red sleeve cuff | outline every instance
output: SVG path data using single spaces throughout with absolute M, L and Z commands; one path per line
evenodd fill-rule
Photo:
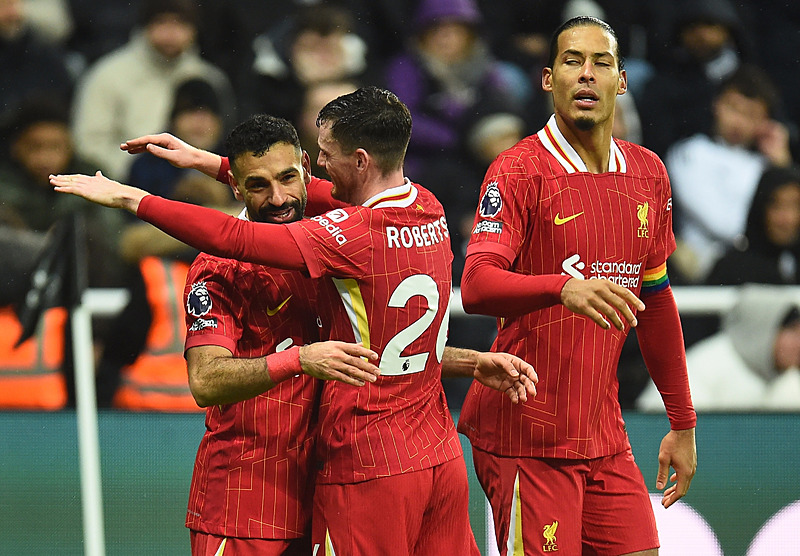
M 220 168 L 217 175 L 216 180 L 227 185 L 230 185 L 230 178 L 229 174 L 230 166 L 229 158 L 224 156 L 221 159 L 221 163 Z

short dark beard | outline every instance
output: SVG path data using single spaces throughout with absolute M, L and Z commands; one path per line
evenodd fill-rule
M 594 128 L 596 123 L 593 119 L 580 117 L 575 120 L 575 124 L 578 129 L 582 131 L 588 131 Z

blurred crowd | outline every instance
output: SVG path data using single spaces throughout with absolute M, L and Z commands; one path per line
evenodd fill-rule
M 619 97 L 614 136 L 652 149 L 664 160 L 672 183 L 676 251 L 668 263 L 672 285 L 798 284 L 800 245 L 800 107 L 789 99 L 800 86 L 800 4 L 783 0 L 525 0 L 287 0 L 282 2 L 202 0 L 0 0 L 0 216 L 0 258 L 9 269 L 38 253 L 47 232 L 63 214 L 80 213 L 87 222 L 89 286 L 127 288 L 131 300 L 119 316 L 94 323 L 100 406 L 173 411 L 196 410 L 185 382 L 182 352 L 184 330 L 181 302 L 186 269 L 196 252 L 122 213 L 95 207 L 75 197 L 55 195 L 48 182 L 49 174 L 102 171 L 107 176 L 166 197 L 238 211 L 229 189 L 194 171 L 179 170 L 148 154 L 132 156 L 118 149 L 121 142 L 140 135 L 168 131 L 196 146 L 223 154 L 221 144 L 233 124 L 256 112 L 264 112 L 293 121 L 318 176 L 327 177 L 316 165 L 316 113 L 327 101 L 372 83 L 393 90 L 410 108 L 414 121 L 405 175 L 433 191 L 444 205 L 453 235 L 454 284 L 458 284 L 483 172 L 498 153 L 541 128 L 551 113 L 550 100 L 539 87 L 552 32 L 563 20 L 582 13 L 607 20 L 618 32 L 628 78 L 628 94 Z M 53 311 L 22 354 L 11 333 L 0 344 L 0 378 L 15 387 L 0 386 L 0 408 L 57 409 L 73 404 L 68 318 Z M 621 405 L 630 409 L 648 382 L 632 333 L 620 367 Z M 493 318 L 451 320 L 451 344 L 487 350 L 492 341 Z M 0 315 L 9 330 L 16 330 L 13 291 L 24 290 L 25 272 L 4 279 Z M 725 330 L 716 317 L 684 321 L 687 347 Z M 23 396 L 45 384 L 59 391 L 36 401 Z M 794 326 L 787 313 L 774 321 Z M 158 370 L 178 366 L 175 377 Z M 451 384 L 455 398 L 463 385 Z

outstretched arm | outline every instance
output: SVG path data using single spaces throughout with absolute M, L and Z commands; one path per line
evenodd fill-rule
M 78 174 L 51 176 L 50 181 L 57 191 L 76 195 L 107 207 L 126 209 L 179 240 L 201 251 L 217 256 L 292 270 L 307 271 L 307 265 L 287 225 L 257 223 L 242 220 L 213 209 L 165 199 L 109 179 L 99 172 L 93 177 Z
M 213 178 L 218 178 L 222 161 L 221 156 L 195 147 L 168 133 L 148 135 L 131 139 L 120 145 L 120 149 L 131 154 L 138 154 L 144 152 L 148 152 L 158 157 L 166 160 L 176 167 L 196 169 Z
M 199 406 L 204 407 L 239 402 L 256 396 L 271 389 L 281 382 L 302 372 L 319 379 L 339 381 L 356 386 L 362 386 L 367 382 L 374 382 L 381 372 L 371 361 L 377 361 L 378 354 L 357 344 L 333 341 L 315 343 L 262 357 L 249 359 L 233 357 L 228 348 L 212 345 L 190 347 L 186 353 L 190 389 Z
M 528 395 L 536 396 L 535 384 L 539 380 L 532 366 L 518 357 L 506 353 L 484 352 L 460 348 L 444 347 L 442 377 L 469 377 L 477 380 L 488 387 L 506 393 L 513 403 L 526 402 Z

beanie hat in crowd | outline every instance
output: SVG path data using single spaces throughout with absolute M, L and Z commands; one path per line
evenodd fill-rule
M 197 27 L 199 24 L 199 17 L 197 3 L 193 0 L 143 0 L 140 6 L 139 17 L 139 22 L 142 27 L 146 26 L 162 15 L 167 14 L 172 14 L 176 15 L 182 20 Z
M 414 22 L 417 29 L 422 30 L 430 25 L 444 21 L 456 21 L 474 25 L 481 23 L 482 18 L 477 6 L 473 0 L 422 0 L 419 5 L 416 14 Z
M 220 114 L 220 101 L 218 96 L 212 85 L 205 80 L 198 78 L 186 80 L 177 87 L 174 98 L 173 107 L 170 118 L 173 119 L 180 113 L 193 110 L 205 109 L 216 114 Z

